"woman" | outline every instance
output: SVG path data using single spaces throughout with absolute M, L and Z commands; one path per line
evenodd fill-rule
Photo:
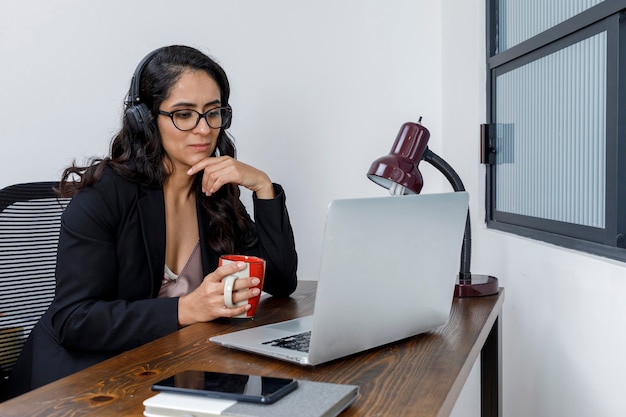
M 170 46 L 155 50 L 141 62 L 133 78 L 122 128 L 113 139 L 110 156 L 95 161 L 88 167 L 72 166 L 65 170 L 59 189 L 61 195 L 73 197 L 62 218 L 56 273 L 57 287 L 54 301 L 33 331 L 11 376 L 14 395 L 42 385 L 194 323 L 235 316 L 247 310 L 249 305 L 233 308 L 224 307 L 222 278 L 244 268 L 243 263 L 217 267 L 220 254 L 237 253 L 255 255 L 266 259 L 266 276 L 263 290 L 275 296 L 287 296 L 295 290 L 297 259 L 293 235 L 281 186 L 273 184 L 266 173 L 236 160 L 234 144 L 226 132 L 231 119 L 229 100 L 230 87 L 223 69 L 209 57 L 190 47 Z M 258 293 L 256 277 L 236 280 L 234 302 L 245 300 Z M 239 185 L 253 191 L 254 221 L 250 218 L 239 198 Z

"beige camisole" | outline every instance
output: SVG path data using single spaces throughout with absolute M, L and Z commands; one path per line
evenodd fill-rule
M 187 294 L 193 291 L 201 284 L 203 277 L 200 246 L 198 242 L 194 248 L 186 264 L 178 275 L 174 274 L 166 264 L 164 267 L 164 275 L 158 297 L 179 297 Z

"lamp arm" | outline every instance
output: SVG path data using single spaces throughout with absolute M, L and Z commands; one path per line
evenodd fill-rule
M 452 167 L 444 160 L 428 148 L 424 151 L 423 160 L 424 160 L 432 165 L 444 175 L 448 180 L 452 186 L 455 192 L 465 191 L 465 189 L 461 179 Z
M 424 153 L 422 159 L 429 163 L 444 175 L 452 185 L 454 192 L 465 191 L 465 189 L 461 179 L 454 169 L 444 160 L 428 148 L 427 147 Z M 460 280 L 471 280 L 471 274 L 470 270 L 471 260 L 471 230 L 469 210 L 468 211 L 461 253 L 461 260 L 459 276 Z

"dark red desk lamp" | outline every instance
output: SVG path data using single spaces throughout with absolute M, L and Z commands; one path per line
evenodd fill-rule
M 419 194 L 423 186 L 423 179 L 418 167 L 419 162 L 423 159 L 432 165 L 446 177 L 456 192 L 465 190 L 461 179 L 451 166 L 429 149 L 427 145 L 430 135 L 429 131 L 421 124 L 421 116 L 418 123 L 408 122 L 402 125 L 391 150 L 389 154 L 374 161 L 367 174 L 368 178 L 389 190 L 392 195 Z M 468 211 L 462 247 L 460 270 L 455 288 L 455 297 L 465 297 L 491 295 L 497 293 L 499 289 L 498 280 L 494 276 L 470 274 L 471 254 L 471 232 L 470 219 Z

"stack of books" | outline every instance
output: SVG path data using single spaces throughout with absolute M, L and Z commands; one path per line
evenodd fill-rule
M 358 395 L 358 386 L 317 382 L 300 380 L 297 389 L 272 404 L 258 404 L 254 403 L 210 398 L 201 396 L 181 393 L 161 392 L 144 401 L 144 417 L 209 417 L 220 416 L 243 417 L 333 417 L 338 415 L 353 403 Z

